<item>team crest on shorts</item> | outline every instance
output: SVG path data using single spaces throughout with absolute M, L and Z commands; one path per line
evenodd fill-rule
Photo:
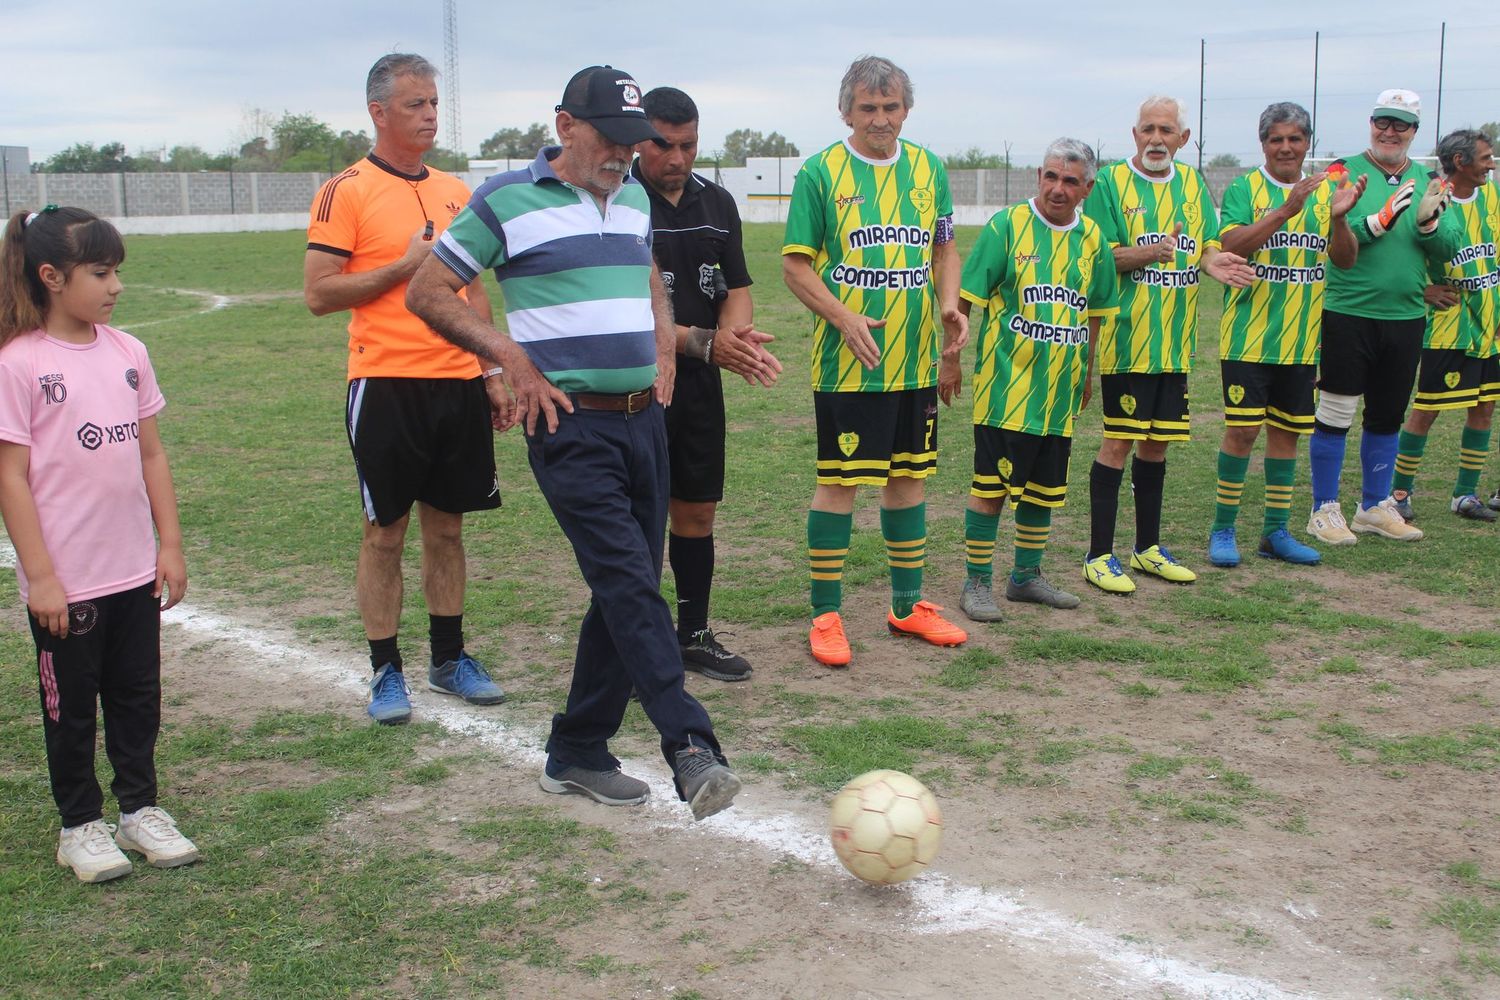
M 1137 402 L 1133 395 L 1126 394 L 1121 396 L 1119 401 L 1121 409 L 1126 415 L 1133 415 L 1136 410 Z
M 1453 389 L 1459 385 L 1461 378 L 1461 374 L 1456 371 L 1450 371 L 1445 374 L 1444 381 L 1448 388 Z
M 1008 482 L 1010 479 L 1013 469 L 1013 463 L 1007 458 L 1000 458 L 998 465 L 998 471 L 1002 480 Z
M 84 635 L 91 631 L 99 619 L 99 612 L 95 602 L 76 602 L 69 606 L 69 632 L 74 635 Z
M 1227 396 L 1231 403 L 1237 405 L 1243 401 L 1245 393 L 1243 385 L 1233 384 L 1228 387 Z
M 933 203 L 933 196 L 930 188 L 914 188 L 909 193 L 910 200 L 920 213 L 927 213 L 932 207 Z
M 1200 213 L 1199 206 L 1193 202 L 1185 202 L 1181 207 L 1182 213 L 1187 224 L 1194 225 L 1198 224 Z
M 851 432 L 846 432 L 839 435 L 837 441 L 839 447 L 842 453 L 847 457 L 851 457 L 857 449 L 859 442 L 859 436 Z

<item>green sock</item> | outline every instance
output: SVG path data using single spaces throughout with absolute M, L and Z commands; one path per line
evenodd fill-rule
M 1453 495 L 1456 497 L 1477 494 L 1479 481 L 1487 457 L 1491 436 L 1490 429 L 1480 430 L 1465 426 L 1462 432 L 1460 451 L 1459 472 Z
M 966 568 L 968 575 L 982 579 L 987 584 L 991 582 L 993 573 L 993 560 L 1000 514 L 987 514 L 967 509 L 965 519 Z
M 891 607 L 897 618 L 905 618 L 910 614 L 914 605 L 921 597 L 926 535 L 925 514 L 925 502 L 912 507 L 893 510 L 881 508 L 881 526 L 886 545 L 892 592 Z
M 1395 461 L 1395 469 L 1392 481 L 1392 492 L 1407 494 L 1411 492 L 1416 474 L 1420 466 L 1428 435 L 1414 433 L 1401 429 L 1398 440 L 1398 451 Z
M 1016 526 L 1015 553 L 1015 566 L 1012 572 L 1012 579 L 1019 583 L 1040 573 L 1040 567 L 1050 531 L 1052 513 L 1051 508 L 1020 500 L 1013 508 Z
M 815 617 L 841 608 L 841 578 L 851 538 L 853 515 L 809 510 L 807 532 L 811 585 L 811 600 Z
M 1250 457 L 1236 457 L 1221 450 L 1218 455 L 1217 499 L 1212 530 L 1216 531 L 1233 528 L 1237 519 Z
M 1296 458 L 1278 459 L 1267 457 L 1265 461 L 1265 492 L 1262 535 L 1267 536 L 1278 530 L 1287 528 L 1288 524 L 1296 462 Z

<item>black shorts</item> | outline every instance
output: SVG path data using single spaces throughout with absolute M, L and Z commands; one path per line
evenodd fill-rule
M 1425 319 L 1397 320 L 1378 320 L 1324 310 L 1322 326 L 1322 353 L 1317 388 L 1322 392 L 1348 396 L 1364 396 L 1363 429 L 1378 434 L 1396 433 L 1400 429 L 1416 377 L 1425 327 Z
M 355 462 L 363 509 L 369 522 L 385 527 L 407 515 L 416 501 L 450 514 L 498 508 L 501 502 L 495 467 L 490 405 L 481 378 L 467 379 L 361 378 L 349 382 L 346 410 L 346 428 Z
M 1189 441 L 1189 407 L 1186 372 L 1143 373 L 1127 372 L 1101 375 L 1101 394 L 1103 398 L 1103 434 L 1105 438 L 1128 440 L 1175 441 Z
M 1010 500 L 1014 503 L 1024 502 L 1054 508 L 1063 506 L 1066 497 L 1072 438 L 1059 435 L 1039 435 L 982 425 L 974 425 L 974 475 L 970 494 L 980 498 Z
M 1229 427 L 1258 427 L 1265 424 L 1299 435 L 1311 434 L 1314 426 L 1316 366 L 1312 364 L 1277 364 L 1230 360 L 1221 362 L 1221 373 L 1225 424 Z
M 937 470 L 937 395 L 935 387 L 887 392 L 814 392 L 814 401 L 818 440 L 817 481 L 820 485 L 884 485 L 891 477 L 927 478 Z
M 1481 365 L 1479 403 L 1493 403 L 1500 400 L 1500 355 L 1494 355 L 1481 360 Z
M 717 502 L 723 499 L 725 475 L 725 411 L 720 369 L 699 360 L 678 356 L 671 407 L 666 407 L 665 418 L 668 441 L 672 499 L 689 502 Z
M 1483 361 L 1458 349 L 1425 349 L 1421 350 L 1420 369 L 1413 409 L 1435 411 L 1473 408 L 1479 402 L 1483 373 Z

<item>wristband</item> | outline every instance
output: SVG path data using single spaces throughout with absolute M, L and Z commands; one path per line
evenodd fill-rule
M 710 336 L 704 346 L 703 361 L 708 364 L 712 364 L 712 355 L 715 337 Z
M 499 375 L 503 374 L 504 370 L 502 366 L 497 366 L 482 372 L 482 378 L 486 380 Z

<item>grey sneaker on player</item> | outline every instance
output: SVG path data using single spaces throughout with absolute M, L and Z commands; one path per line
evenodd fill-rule
M 960 608 L 971 620 L 979 622 L 995 622 L 1003 619 L 1003 612 L 994 600 L 991 582 L 976 576 L 970 576 L 966 579 L 961 595 Z
M 1012 577 L 1008 577 L 1005 592 L 1007 599 L 1014 602 L 1038 603 L 1057 609 L 1071 609 L 1079 606 L 1080 598 L 1053 585 L 1038 573 L 1019 583 Z
M 690 744 L 674 754 L 674 768 L 679 794 L 689 805 L 695 820 L 702 820 L 729 807 L 742 786 L 739 778 L 709 749 Z
M 749 679 L 754 671 L 746 659 L 725 649 L 712 629 L 705 628 L 692 634 L 690 642 L 680 645 L 681 655 L 685 669 L 701 673 L 706 677 L 727 682 L 736 682 Z
M 1487 501 L 1487 506 L 1492 510 L 1500 511 L 1500 488 L 1497 488 Z
M 1475 495 L 1471 494 L 1453 498 L 1450 506 L 1453 513 L 1457 514 L 1461 518 L 1486 522 L 1495 522 L 1499 515 Z
M 555 794 L 581 794 L 603 804 L 614 806 L 639 804 L 649 797 L 649 787 L 644 781 L 625 775 L 617 768 L 605 771 L 590 770 L 575 766 L 557 766 L 549 760 L 540 779 L 540 786 L 544 791 Z
M 172 868 L 196 862 L 200 856 L 197 846 L 179 831 L 174 820 L 166 811 L 154 806 L 147 806 L 132 813 L 122 814 L 116 840 L 120 849 L 133 851 L 143 854 L 150 865 L 159 868 Z
M 1395 491 L 1391 496 L 1395 511 L 1408 523 L 1412 523 L 1415 519 L 1414 510 L 1412 504 L 1412 493 L 1408 491 Z
M 1423 538 L 1423 531 L 1406 522 L 1397 510 L 1394 499 L 1388 497 L 1371 508 L 1364 508 L 1362 504 L 1358 505 L 1350 526 L 1354 532 L 1374 534 L 1397 541 L 1416 541 Z
M 101 819 L 61 830 L 56 858 L 59 864 L 71 868 L 79 880 L 86 883 L 96 883 L 124 876 L 132 872 L 132 864 L 120 850 L 112 834 L 113 828 Z

